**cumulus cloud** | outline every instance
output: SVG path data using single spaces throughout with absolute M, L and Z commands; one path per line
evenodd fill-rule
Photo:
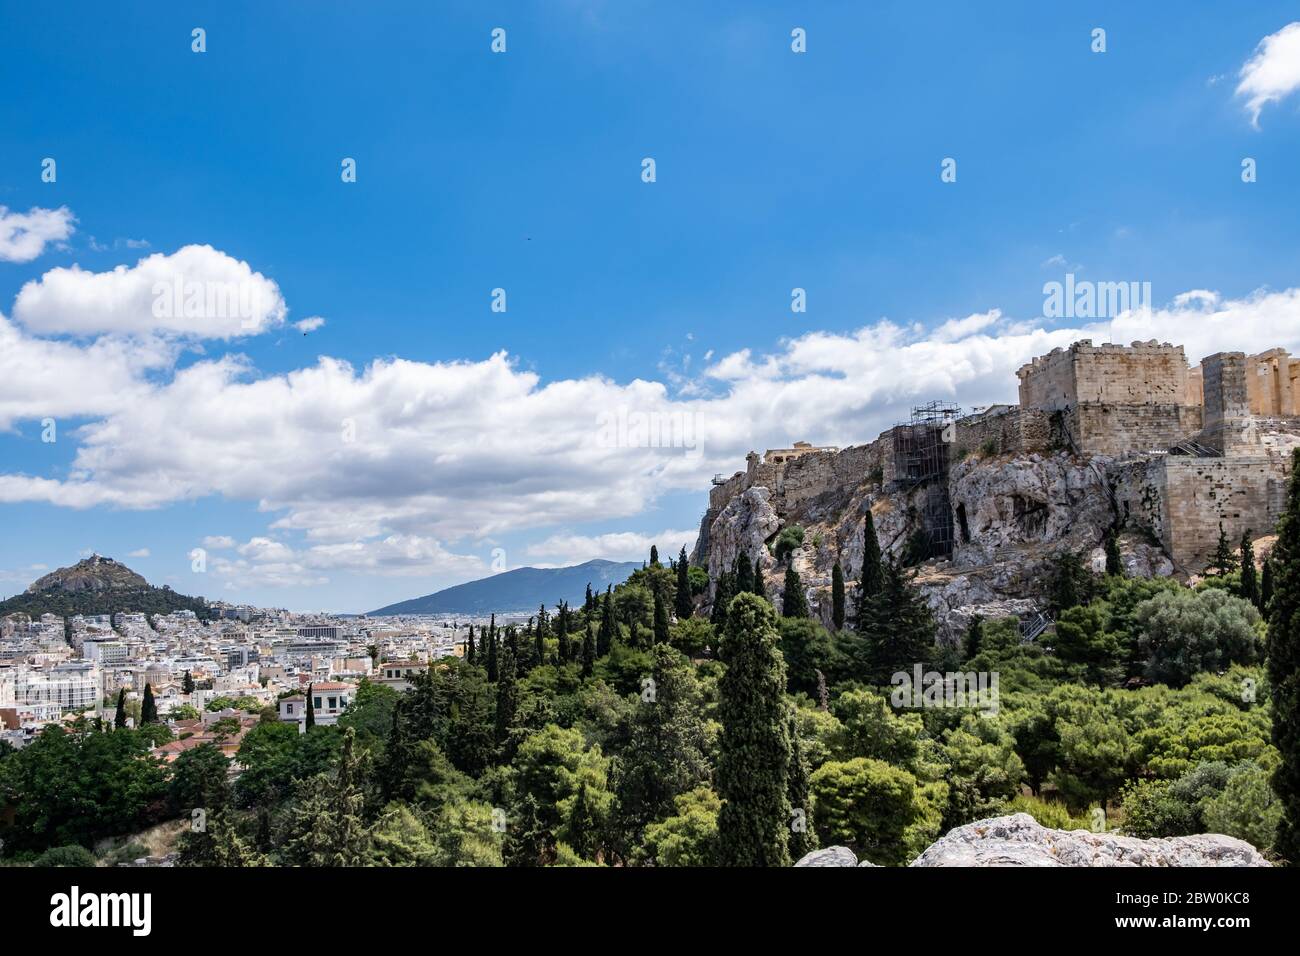
M 1251 115 L 1252 124 L 1258 128 L 1260 114 L 1267 104 L 1280 101 L 1300 88 L 1300 22 L 1292 22 L 1277 32 L 1266 37 L 1258 44 L 1254 56 L 1241 67 L 1236 94 L 1246 99 L 1245 107 Z
M 127 556 L 130 558 L 149 558 L 151 554 L 150 548 L 142 548 L 129 552 Z
M 326 320 L 319 316 L 312 316 L 294 323 L 294 327 L 299 331 L 306 333 L 317 330 L 326 324 Z
M 1033 357 L 1082 338 L 1126 342 L 1152 338 L 1184 344 L 1192 362 L 1221 349 L 1256 351 L 1279 345 L 1300 353 L 1300 289 L 1228 299 L 1196 289 L 1162 308 L 1134 310 L 1109 321 L 1053 329 L 1035 317 L 1007 317 L 997 309 L 948 320 L 932 330 L 882 321 L 845 333 L 809 332 L 764 354 L 747 348 L 709 361 L 687 390 L 641 379 L 621 383 L 598 375 L 547 382 L 503 352 L 475 360 L 427 362 L 385 357 L 360 367 L 326 356 L 307 368 L 262 375 L 244 358 L 223 354 L 175 368 L 176 345 L 124 346 L 116 334 L 74 342 L 37 338 L 0 318 L 0 424 L 37 420 L 55 407 L 87 419 L 70 433 L 77 448 L 68 472 L 56 476 L 0 472 L 0 502 L 44 502 L 66 507 L 154 508 L 210 497 L 255 503 L 267 517 L 266 533 L 238 543 L 225 534 L 204 539 L 205 547 L 229 553 L 208 560 L 231 583 L 319 584 L 338 572 L 471 576 L 488 571 L 477 555 L 494 536 L 537 529 L 546 538 L 526 548 L 528 556 L 554 564 L 644 556 L 653 540 L 667 557 L 694 538 L 694 530 L 587 535 L 554 530 L 630 519 L 669 492 L 703 493 L 712 474 L 742 468 L 745 453 L 802 440 L 843 446 L 872 440 L 919 402 L 947 398 L 968 407 L 1016 400 L 1016 368 Z
M 699 529 L 667 530 L 654 534 L 635 532 L 616 532 L 593 535 L 562 533 L 552 535 L 527 547 L 526 554 L 531 557 L 544 558 L 547 565 L 564 566 L 583 563 L 595 559 L 618 561 L 646 560 L 652 545 L 656 546 L 663 562 L 676 557 L 684 545 L 689 553 L 692 548 Z
M 257 334 L 283 323 L 287 310 L 277 284 L 243 262 L 205 245 L 188 245 L 169 255 L 159 253 L 142 258 L 132 267 L 121 265 L 108 272 L 95 273 L 74 266 L 54 269 L 23 286 L 14 303 L 13 316 L 35 335 L 66 334 L 85 336 L 104 334 L 135 335 L 161 334 L 194 339 L 228 339 Z
M 32 261 L 42 254 L 47 244 L 60 242 L 68 238 L 74 230 L 73 223 L 77 220 L 66 206 L 52 210 L 34 207 L 26 213 L 13 212 L 0 204 L 0 261 L 20 263 Z
M 391 535 L 371 540 L 331 543 L 296 549 L 282 542 L 264 537 L 255 537 L 235 548 L 238 558 L 219 555 L 212 559 L 209 571 L 222 579 L 224 588 L 278 587 L 315 586 L 329 583 L 331 572 L 355 572 L 401 577 L 450 575 L 463 578 L 482 576 L 488 572 L 485 562 L 476 555 L 454 553 L 434 539 L 408 535 Z

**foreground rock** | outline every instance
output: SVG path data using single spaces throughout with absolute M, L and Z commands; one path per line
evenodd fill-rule
M 931 846 L 910 865 L 920 867 L 1068 866 L 1073 867 L 1118 866 L 1171 867 L 1270 866 L 1260 853 L 1248 843 L 1231 837 L 1212 834 L 1146 840 L 1107 833 L 1053 830 L 1042 826 L 1026 813 L 981 820 L 954 829 Z M 852 852 L 840 846 L 808 853 L 796 866 L 857 866 Z

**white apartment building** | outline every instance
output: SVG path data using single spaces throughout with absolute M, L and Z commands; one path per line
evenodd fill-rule
M 91 661 L 59 664 L 46 670 L 21 668 L 15 678 L 15 697 L 18 706 L 57 705 L 62 712 L 96 706 L 101 698 L 101 672 L 99 666 Z

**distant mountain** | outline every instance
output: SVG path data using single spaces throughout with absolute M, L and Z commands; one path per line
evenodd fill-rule
M 206 618 L 210 612 L 204 599 L 180 594 L 167 587 L 157 588 L 149 585 L 145 578 L 119 562 L 99 555 L 94 555 L 69 567 L 61 568 L 36 580 L 23 593 L 0 602 L 0 616 L 23 612 L 34 618 L 46 613 L 62 616 L 104 614 L 121 612 L 166 613 L 177 610 L 193 610 L 199 617 Z
M 622 583 L 635 570 L 641 567 L 641 562 L 614 562 L 603 560 L 593 560 L 580 565 L 553 569 L 523 568 L 502 572 L 486 578 L 458 585 L 421 597 L 397 603 L 369 612 L 371 616 L 429 614 L 475 614 L 534 610 L 542 604 L 550 607 L 563 600 L 578 605 L 584 600 L 586 584 L 590 583 L 594 591 L 604 591 L 606 586 Z

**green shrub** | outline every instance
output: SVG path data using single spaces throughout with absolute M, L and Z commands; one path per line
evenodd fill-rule
M 97 865 L 97 861 L 95 857 L 90 851 L 79 845 L 69 845 L 50 849 L 41 854 L 32 864 L 37 867 L 93 867 Z

